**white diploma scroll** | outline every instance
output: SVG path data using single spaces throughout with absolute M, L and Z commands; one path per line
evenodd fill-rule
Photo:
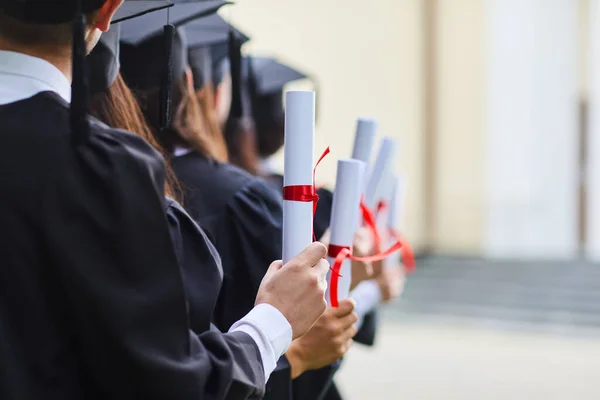
M 386 172 L 391 171 L 394 152 L 395 152 L 396 144 L 395 140 L 389 137 L 384 137 L 383 139 L 376 159 L 367 182 L 365 197 L 366 204 L 372 211 L 385 191 L 385 184 Z
M 400 182 L 397 176 L 392 175 L 391 180 L 391 194 L 388 206 L 387 215 L 387 227 L 392 228 L 396 228 L 398 224 L 399 208 L 398 204 L 399 200 Z
M 285 95 L 285 125 L 284 148 L 284 187 L 302 185 L 313 185 L 315 112 L 315 91 L 287 91 Z M 312 243 L 313 235 L 313 202 L 292 201 L 283 199 L 283 235 L 282 242 L 283 252 L 282 257 L 284 264 L 303 251 L 306 247 Z
M 353 150 L 351 158 L 361 161 L 368 165 L 371 155 L 377 131 L 378 125 L 377 120 L 362 117 L 357 120 L 357 127 Z
M 342 159 L 338 161 L 336 183 L 333 197 L 332 212 L 330 224 L 331 230 L 330 245 L 346 247 L 352 248 L 359 215 L 359 206 L 365 172 L 365 165 L 362 161 L 351 159 Z M 338 279 L 338 300 L 347 299 L 350 288 L 352 275 L 351 270 L 351 259 L 345 259 L 342 264 L 339 274 L 341 275 Z M 330 306 L 330 295 L 329 290 L 332 285 L 328 285 L 326 298 Z M 334 258 L 328 257 L 329 264 L 333 266 Z M 328 274 L 328 282 L 331 282 L 331 270 Z
M 352 158 L 364 162 L 366 166 L 365 174 L 367 174 L 376 135 L 377 135 L 378 124 L 376 120 L 362 117 L 357 120 L 357 126 L 352 154 Z M 367 179 L 364 179 L 361 190 L 363 195 L 366 189 Z

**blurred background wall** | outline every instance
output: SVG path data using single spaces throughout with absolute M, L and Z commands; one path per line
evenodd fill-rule
M 396 170 L 405 175 L 408 182 L 402 227 L 420 252 L 501 258 L 568 259 L 583 255 L 600 260 L 600 165 L 593 154 L 600 154 L 599 105 L 594 100 L 600 86 L 594 70 L 600 72 L 598 0 L 325 0 L 242 0 L 222 13 L 253 39 L 244 50 L 259 55 L 273 55 L 312 75 L 318 84 L 317 154 L 329 144 L 333 154 L 319 170 L 317 181 L 332 183 L 335 176 L 335 159 L 350 155 L 357 116 L 366 115 L 380 120 L 380 134 L 397 137 L 400 147 Z M 312 88 L 311 82 L 301 82 L 290 88 Z

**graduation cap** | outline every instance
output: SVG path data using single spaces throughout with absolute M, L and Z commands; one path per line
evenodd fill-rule
M 287 65 L 280 63 L 276 59 L 267 57 L 251 57 L 250 59 L 252 76 L 255 90 L 258 95 L 267 95 L 277 92 L 281 92 L 286 84 L 298 80 L 303 79 L 309 76 Z
M 169 0 L 125 0 L 116 12 L 112 20 L 113 24 L 121 22 L 147 14 L 152 12 L 161 10 L 173 6 L 173 2 Z
M 229 3 L 219 0 L 188 3 L 178 3 L 167 10 L 145 15 L 122 24 L 120 53 L 122 75 L 129 86 L 138 90 L 148 90 L 158 86 L 160 90 L 160 113 L 161 117 L 160 126 L 162 130 L 170 125 L 170 96 L 173 77 L 178 78 L 183 75 L 188 64 L 188 43 L 182 25 L 215 13 L 222 6 Z M 170 25 L 162 26 L 165 19 L 169 21 Z
M 309 76 L 272 58 L 262 57 L 248 57 L 248 74 L 246 78 L 246 84 L 250 93 L 251 109 L 256 128 L 257 145 L 259 153 L 262 157 L 267 157 L 275 153 L 283 143 L 283 123 L 284 119 L 283 90 L 285 85 L 296 80 L 307 78 Z
M 56 0 L 52 1 L 46 0 L 0 0 L 0 8 L 3 12 L 12 17 L 19 20 L 35 24 L 60 24 L 72 21 L 79 14 L 87 14 L 97 10 L 104 4 L 106 0 Z
M 281 63 L 274 58 L 262 57 L 248 57 L 248 73 L 246 80 L 250 93 L 254 118 L 257 120 L 264 118 L 283 116 L 283 90 L 285 85 L 293 81 L 307 78 L 309 76 L 289 66 Z
M 171 50 L 172 58 L 172 76 L 177 78 L 183 75 L 188 64 L 188 38 L 181 26 L 214 13 L 228 2 L 217 0 L 188 3 L 178 3 L 167 10 L 145 15 L 122 24 L 121 31 L 121 56 L 122 72 L 128 84 L 133 88 L 142 90 L 157 87 L 160 83 L 161 76 L 165 62 L 163 26 L 168 14 L 168 18 L 171 24 L 178 27 L 174 33 Z
M 93 94 L 106 91 L 115 81 L 119 73 L 120 68 L 119 53 L 120 25 L 113 25 L 110 30 L 102 35 L 97 45 L 87 57 L 89 68 L 89 73 L 90 93 Z
M 162 0 L 126 0 L 117 11 L 112 22 L 111 29 L 107 32 L 103 33 L 98 43 L 87 57 L 89 72 L 90 91 L 92 94 L 106 91 L 115 81 L 119 73 L 120 67 L 119 56 L 120 26 L 117 22 L 121 22 L 173 6 L 172 1 Z
M 206 83 L 211 82 L 215 86 L 221 82 L 224 74 L 228 66 L 223 67 L 223 61 L 227 58 L 229 51 L 229 31 L 233 32 L 238 41 L 242 44 L 248 41 L 250 38 L 228 23 L 221 17 L 215 14 L 202 20 L 190 23 L 185 26 L 185 32 L 190 42 L 189 55 L 189 61 L 194 77 L 194 85 L 196 90 L 201 89 Z

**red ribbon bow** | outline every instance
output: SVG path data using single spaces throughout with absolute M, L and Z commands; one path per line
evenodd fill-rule
M 316 212 L 319 197 L 316 192 L 315 180 L 316 170 L 321 161 L 330 153 L 330 148 L 327 147 L 316 163 L 313 169 L 313 185 L 292 185 L 283 187 L 283 199 L 285 200 L 301 202 L 313 202 L 313 219 Z M 315 235 L 313 230 L 313 239 L 316 241 Z

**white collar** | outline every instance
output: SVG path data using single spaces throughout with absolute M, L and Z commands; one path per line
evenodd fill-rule
M 66 77 L 60 70 L 50 63 L 42 59 L 20 53 L 0 50 L 0 104 L 7 104 L 29 98 L 41 92 L 48 91 L 54 92 L 61 96 L 66 102 L 70 103 L 71 97 L 71 87 L 70 83 Z
M 266 175 L 274 174 L 276 170 L 273 165 L 273 161 L 271 157 L 267 158 L 264 158 L 260 159 L 260 163 L 259 168 L 261 172 L 262 173 Z
M 192 149 L 179 146 L 174 146 L 173 155 L 175 157 L 181 157 L 188 154 L 192 152 Z

